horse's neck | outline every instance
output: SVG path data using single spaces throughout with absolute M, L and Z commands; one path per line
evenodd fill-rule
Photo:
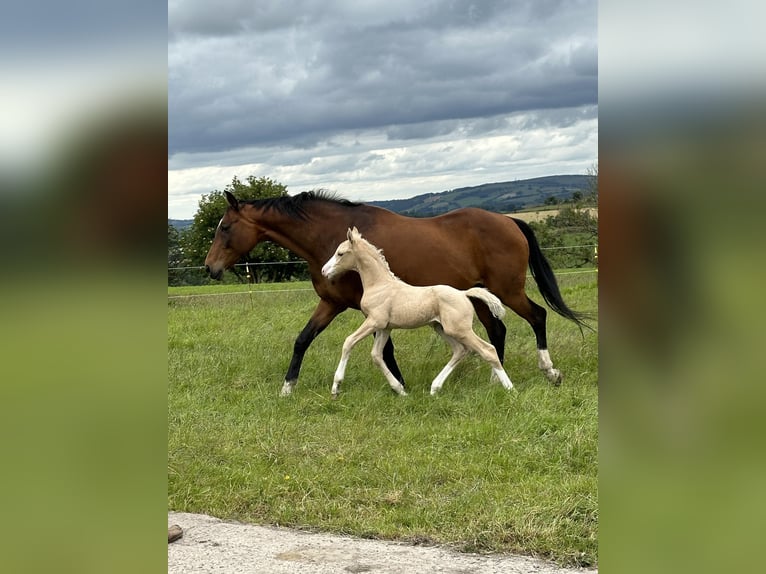
M 381 261 L 379 256 L 371 252 L 369 246 L 356 250 L 357 267 L 363 286 L 365 290 L 377 285 L 399 281 L 393 275 L 385 263 Z
M 305 220 L 298 220 L 275 209 L 259 209 L 254 214 L 255 221 L 264 231 L 264 238 L 273 242 L 289 250 L 310 263 L 320 261 L 327 250 L 323 244 L 323 225 L 316 222 L 327 221 L 323 217 L 312 218 Z

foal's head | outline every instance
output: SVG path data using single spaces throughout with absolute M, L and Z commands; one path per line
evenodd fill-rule
M 332 278 L 343 272 L 353 270 L 358 270 L 356 252 L 363 243 L 367 243 L 362 237 L 356 227 L 347 230 L 347 239 L 340 244 L 331 258 L 325 264 L 322 268 L 322 274 L 328 278 Z
M 325 264 L 322 269 L 322 274 L 329 279 L 343 272 L 353 270 L 363 274 L 365 270 L 359 267 L 369 265 L 372 261 L 372 268 L 380 268 L 392 277 L 396 279 L 382 251 L 364 239 L 357 229 L 355 227 L 348 229 L 347 240 L 340 244 L 333 255 Z M 364 258 L 365 263 L 360 263 L 360 257 Z

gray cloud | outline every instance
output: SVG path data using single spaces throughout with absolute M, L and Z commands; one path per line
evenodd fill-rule
M 391 138 L 408 140 L 438 136 L 466 126 L 457 120 L 492 118 L 520 111 L 594 106 L 597 100 L 596 1 L 574 2 L 463 1 L 416 3 L 391 0 L 385 2 L 297 1 L 268 2 L 187 0 L 169 2 L 169 154 L 211 152 L 275 145 L 308 147 L 331 140 L 335 133 L 383 128 Z

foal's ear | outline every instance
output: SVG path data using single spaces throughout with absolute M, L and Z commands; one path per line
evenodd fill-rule
M 354 228 L 349 228 L 347 231 L 347 239 L 351 242 L 353 243 L 354 239 L 353 234 L 354 230 L 355 232 L 356 230 L 355 226 Z
M 231 193 L 228 191 L 224 191 L 227 200 L 229 205 L 236 211 L 240 210 L 239 209 L 239 203 L 235 196 Z

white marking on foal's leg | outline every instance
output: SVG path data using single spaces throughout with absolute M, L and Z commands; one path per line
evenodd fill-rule
M 347 363 L 352 349 L 360 340 L 374 331 L 374 330 L 366 319 L 365 321 L 355 332 L 348 336 L 344 342 L 340 361 L 335 373 L 334 380 L 331 391 L 334 398 L 337 398 L 340 382 L 343 380 Z
M 490 344 L 478 337 L 475 333 L 471 332 L 468 338 L 462 341 L 464 344 L 473 350 L 484 360 L 491 366 L 492 370 L 493 376 L 497 378 L 505 388 L 509 390 L 513 388 L 512 383 L 499 360 L 496 349 Z
M 510 390 L 514 387 L 509 377 L 503 368 L 499 368 L 493 367 L 492 370 L 494 376 L 498 379 L 505 389 Z
M 280 394 L 282 397 L 291 395 L 293 388 L 297 384 L 297 380 L 293 380 L 291 381 L 285 380 Z
M 403 386 L 390 371 L 383 358 L 383 349 L 390 336 L 390 331 L 382 330 L 376 332 L 375 340 L 372 347 L 371 355 L 374 362 L 382 372 L 387 380 L 391 388 L 397 393 L 402 396 L 408 396 Z
M 546 375 L 546 376 L 552 384 L 557 385 L 561 383 L 562 377 L 561 372 L 557 369 L 553 368 L 553 364 L 547 349 L 538 349 L 538 366 Z
M 442 387 L 444 382 L 454 369 L 453 361 L 451 360 L 442 370 L 433 381 L 430 388 L 430 394 L 435 395 Z
M 339 393 L 339 386 L 342 381 L 344 377 L 346 367 L 348 360 L 348 353 L 343 353 L 339 364 L 336 370 L 332 387 L 331 392 L 335 399 Z
M 453 353 L 452 357 L 448 363 L 437 376 L 433 381 L 430 390 L 430 395 L 435 395 L 441 388 L 445 381 L 454 369 L 468 354 L 468 349 L 461 343 L 452 337 L 446 334 L 441 326 L 434 328 L 436 332 L 442 336 L 449 345 Z

